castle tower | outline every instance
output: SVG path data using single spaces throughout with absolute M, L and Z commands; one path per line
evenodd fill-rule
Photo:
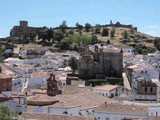
M 29 27 L 28 26 L 28 21 L 20 21 L 20 27 L 25 28 Z
M 55 80 L 55 76 L 52 72 L 50 75 L 50 77 L 51 78 L 47 79 L 47 95 L 51 96 L 55 96 L 55 95 L 63 93 L 62 92 L 62 91 L 58 89 L 57 85 L 57 81 Z

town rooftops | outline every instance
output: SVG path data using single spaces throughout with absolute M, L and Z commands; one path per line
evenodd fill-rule
M 98 86 L 93 88 L 96 90 L 100 90 L 109 91 L 114 89 L 118 87 L 118 85 L 102 85 L 104 86 Z
M 14 58 L 10 57 L 12 58 L 8 58 L 4 60 L 4 62 L 15 61 L 22 62 L 24 61 L 18 58 Z
M 0 79 L 6 79 L 11 78 L 11 77 L 3 73 L 0 73 Z
M 114 104 L 110 103 L 112 104 L 105 104 L 98 106 L 100 107 L 95 108 L 95 111 L 109 112 L 110 113 L 117 112 L 125 114 L 125 113 L 128 114 L 147 114 L 148 112 L 148 110 L 146 106 L 142 106 L 130 105 Z
M 49 96 L 46 94 L 37 94 L 33 96 L 27 98 L 27 101 L 29 105 L 33 105 L 42 106 L 47 105 L 51 105 L 59 101 L 60 100 L 58 100 L 54 97 Z
M 62 115 L 53 114 L 45 113 L 22 113 L 22 118 L 29 120 L 29 119 L 32 120 L 30 119 L 35 120 L 95 120 L 94 117 L 90 117 L 78 116 Z
M 68 105 L 66 104 L 69 104 L 69 106 L 73 106 L 73 105 L 75 106 L 76 105 L 81 107 L 81 109 L 85 109 L 98 107 L 100 105 L 105 103 L 106 102 L 118 102 L 116 101 L 111 99 L 100 95 L 96 93 L 92 92 L 81 92 L 83 93 L 70 94 L 62 95 L 58 95 L 54 97 L 60 101 L 58 102 L 61 102 L 65 104 L 67 107 Z

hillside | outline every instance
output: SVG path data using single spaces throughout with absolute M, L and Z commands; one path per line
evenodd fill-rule
M 132 28 L 121 27 L 111 26 L 101 26 L 101 28 L 100 33 L 95 33 L 94 30 L 96 29 L 95 26 L 88 32 L 86 32 L 84 27 L 82 30 L 82 34 L 88 35 L 93 36 L 91 35 L 96 35 L 98 39 L 99 40 L 105 42 L 109 41 L 108 40 L 115 45 L 120 45 L 124 46 L 134 44 L 145 44 L 147 46 L 154 47 L 154 46 L 153 42 L 154 44 L 155 37 L 146 34 L 135 30 Z M 127 42 L 123 43 L 123 35 L 122 35 L 124 31 L 127 31 L 128 35 Z M 108 30 L 108 36 L 102 36 L 102 32 L 104 28 L 107 28 Z M 70 29 L 65 30 L 68 32 L 71 30 L 75 33 L 73 34 L 78 34 L 77 30 L 76 28 L 72 29 L 74 28 Z M 114 37 L 111 37 L 110 33 L 113 28 L 115 31 Z
M 115 45 L 119 45 L 124 47 L 131 46 L 135 47 L 135 49 L 138 53 L 142 54 L 143 53 L 147 53 L 154 52 L 156 49 L 154 45 L 155 37 L 142 33 L 137 30 L 137 27 L 133 27 L 132 25 L 127 25 L 121 24 L 118 22 L 114 24 L 113 24 L 111 20 L 110 24 L 103 25 L 97 24 L 94 26 L 90 25 L 92 24 L 87 23 L 83 26 L 77 23 L 76 22 L 76 27 L 68 27 L 64 21 L 59 27 L 53 28 L 42 27 L 37 31 L 24 31 L 27 29 L 31 28 L 31 27 L 28 27 L 22 31 L 24 32 L 22 34 L 21 31 L 17 31 L 17 33 L 20 32 L 21 36 L 11 37 L 5 38 L 7 39 L 3 40 L 4 44 L 6 42 L 10 44 L 18 44 L 18 46 L 22 46 L 19 44 L 21 44 L 26 47 L 47 46 L 52 50 L 74 50 L 78 48 L 80 44 L 80 43 L 91 44 L 98 42 L 104 42 L 108 44 L 110 43 Z M 33 29 L 37 30 L 37 28 L 32 27 L 32 28 Z M 158 40 L 157 44 L 159 47 L 159 42 Z

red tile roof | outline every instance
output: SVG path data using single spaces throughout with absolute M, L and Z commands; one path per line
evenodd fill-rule
M 90 117 L 78 116 L 62 115 L 53 114 L 45 113 L 22 113 L 21 117 L 22 115 L 22 118 L 29 120 L 27 119 L 38 120 L 94 120 L 94 117 Z

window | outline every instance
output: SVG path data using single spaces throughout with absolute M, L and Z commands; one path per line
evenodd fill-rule
M 143 73 L 143 71 L 140 72 Z
M 150 91 L 151 92 L 153 92 L 153 88 L 151 86 Z
M 116 91 L 117 93 L 117 88 Z
M 158 113 L 156 110 L 156 115 L 157 117 Z
M 110 120 L 110 118 L 106 118 L 106 120 Z
M 147 73 L 147 71 L 144 72 Z
M 97 118 L 100 119 L 100 117 Z
M 145 87 L 145 92 L 147 92 L 147 87 Z
M 107 96 L 108 96 L 107 92 L 106 95 Z

